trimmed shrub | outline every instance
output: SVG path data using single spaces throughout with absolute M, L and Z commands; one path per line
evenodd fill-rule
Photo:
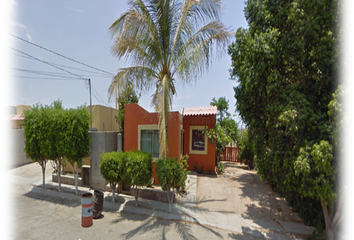
M 126 153 L 126 171 L 127 179 L 129 176 L 129 181 L 131 184 L 136 203 L 135 205 L 138 206 L 138 201 L 141 191 L 138 187 L 147 186 L 151 182 L 152 170 L 152 154 L 138 151 L 131 151 Z

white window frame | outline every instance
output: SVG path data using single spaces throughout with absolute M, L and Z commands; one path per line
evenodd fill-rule
M 207 155 L 208 151 L 208 141 L 206 133 L 204 136 L 205 149 L 203 151 L 199 150 L 192 150 L 192 134 L 193 130 L 204 130 L 206 126 L 190 126 L 190 133 L 189 150 L 189 154 L 203 155 Z

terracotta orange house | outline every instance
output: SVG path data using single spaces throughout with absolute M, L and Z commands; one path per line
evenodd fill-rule
M 211 128 L 216 122 L 217 107 L 201 107 L 197 108 L 186 108 L 182 109 L 182 113 L 178 112 L 170 112 L 168 120 L 169 149 L 169 157 L 179 159 L 184 155 L 188 154 L 189 158 L 188 162 L 189 166 L 189 170 L 193 170 L 195 163 L 199 171 L 203 166 L 203 170 L 207 172 L 210 170 L 214 173 L 215 165 L 215 157 L 216 151 L 215 144 L 211 144 L 202 132 L 205 127 Z M 159 143 L 158 122 L 159 120 L 158 113 L 150 113 L 137 104 L 126 104 L 124 108 L 124 151 L 135 150 L 139 150 L 153 153 L 153 158 L 159 158 Z M 155 172 L 155 165 L 152 170 Z

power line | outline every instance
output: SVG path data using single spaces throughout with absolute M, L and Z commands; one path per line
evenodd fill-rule
M 86 80 L 85 78 L 79 75 L 73 73 L 64 69 L 54 65 L 50 63 L 43 60 L 37 58 L 21 51 L 10 47 L 12 49 L 15 51 L 16 51 L 22 54 L 30 57 L 37 60 L 38 61 L 45 63 L 51 66 L 61 70 L 68 73 L 78 77 L 84 80 Z
M 61 78 L 52 78 L 36 77 L 20 76 L 13 76 L 11 77 L 18 78 L 30 79 L 41 80 L 50 80 L 65 81 L 82 81 L 82 79 L 72 78 L 63 79 Z
M 26 72 L 34 74 L 46 75 L 50 76 L 54 76 L 69 77 L 68 75 L 72 75 L 68 73 L 49 72 L 42 71 L 36 70 L 25 69 L 15 68 L 10 68 L 17 71 Z M 94 75 L 82 75 L 82 77 L 91 77 Z M 96 77 L 100 77 L 98 76 L 93 76 Z M 57 65 L 55 64 L 51 63 L 54 65 Z
M 97 94 L 97 96 L 101 99 L 101 103 L 102 103 L 107 106 L 109 106 L 109 104 L 104 100 L 103 99 L 92 85 L 92 88 L 95 94 Z
M 10 33 L 8 33 L 12 36 L 18 39 L 35 46 L 45 50 L 62 57 L 75 62 L 83 65 L 90 68 L 94 69 L 98 71 L 103 72 L 112 76 L 114 76 L 114 74 L 108 72 L 94 67 L 84 63 L 78 61 L 55 52 L 51 50 L 41 46 L 33 43 L 29 41 L 14 35 Z
M 68 78 L 74 78 L 72 77 L 67 75 L 71 75 L 72 74 L 64 73 L 49 72 L 34 70 L 22 69 L 16 68 L 12 68 L 12 69 L 20 72 L 24 72 L 34 74 L 49 76 L 57 77 Z

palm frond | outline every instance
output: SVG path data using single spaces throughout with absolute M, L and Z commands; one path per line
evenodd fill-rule
M 126 87 L 129 82 L 138 90 L 143 91 L 149 91 L 154 84 L 157 77 L 157 73 L 152 69 L 142 66 L 133 66 L 126 68 L 121 68 L 118 72 L 113 78 L 108 90 L 109 98 L 110 99 L 118 94 L 120 94 L 122 90 Z
M 220 22 L 216 21 L 213 21 L 203 27 L 192 36 L 189 39 L 178 51 L 174 57 L 174 72 L 171 72 L 173 76 L 176 72 L 183 82 L 187 82 L 197 78 L 197 76 L 201 76 L 210 66 L 212 62 L 211 61 L 215 54 L 217 54 L 216 57 L 221 57 L 223 53 L 225 53 L 228 45 L 231 39 L 234 35 L 234 33 L 230 31 Z

